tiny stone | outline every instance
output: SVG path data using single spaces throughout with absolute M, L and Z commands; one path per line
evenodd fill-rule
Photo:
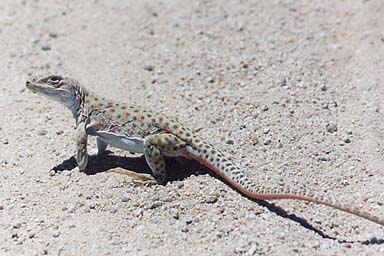
M 269 110 L 268 106 L 264 105 L 262 107 L 262 111 L 266 112 L 267 111 Z
M 58 36 L 58 34 L 53 32 L 50 32 L 49 35 L 51 38 L 57 38 Z
M 324 85 L 321 87 L 321 91 L 327 91 L 327 87 L 328 86 Z
M 214 83 L 215 80 L 214 77 L 208 77 L 207 80 L 208 83 Z
M 353 133 L 351 129 L 349 129 L 345 132 L 349 135 L 353 135 L 351 134 Z
M 152 65 L 146 65 L 145 67 L 144 65 L 144 70 L 149 71 L 149 72 L 153 71 L 155 67 Z
M 39 129 L 38 131 L 38 135 L 43 136 L 47 134 L 49 132 L 45 129 Z
M 2 205 L 0 205 L 0 210 L 3 210 L 4 208 L 4 206 Z
M 337 125 L 335 124 L 327 124 L 326 126 L 326 130 L 331 133 L 333 133 L 337 131 Z
M 46 43 L 43 43 L 42 41 L 41 45 L 41 49 L 44 51 L 46 51 L 51 50 L 51 46 Z
M 345 138 L 344 141 L 346 143 L 351 143 L 351 142 L 350 138 Z
M 9 140 L 8 139 L 4 139 L 3 144 L 5 145 L 9 144 Z
M 219 195 L 217 194 L 213 195 L 211 195 L 206 198 L 204 202 L 210 204 L 216 203 L 218 200 Z
M 131 200 L 127 195 L 123 195 L 122 197 L 121 195 L 121 201 L 124 202 L 129 202 Z
M 267 139 L 264 141 L 264 145 L 268 145 L 271 144 L 272 140 L 271 142 L 271 139 Z
M 323 156 L 319 157 L 319 160 L 322 161 L 330 161 L 330 156 L 328 155 Z
M 163 203 L 159 201 L 158 201 L 156 202 L 155 202 L 149 206 L 149 209 L 154 209 L 159 207 L 163 205 Z
M 60 236 L 60 231 L 58 230 L 56 230 L 52 232 L 52 236 L 56 238 Z
M 57 133 L 55 134 L 60 135 L 64 133 L 64 131 L 63 130 L 59 130 L 55 132 Z
M 232 139 L 228 139 L 226 142 L 226 144 L 233 145 L 234 144 L 234 140 Z

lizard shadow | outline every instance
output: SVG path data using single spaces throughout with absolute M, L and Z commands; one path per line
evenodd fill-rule
M 114 155 L 108 150 L 100 156 L 90 156 L 87 168 L 84 173 L 88 175 L 94 175 L 98 173 L 107 172 L 116 169 L 120 169 L 132 171 L 139 174 L 145 174 L 152 175 L 152 172 L 145 160 L 144 156 L 134 157 L 136 156 L 124 156 Z M 206 172 L 205 170 L 201 171 L 200 164 L 192 160 L 184 158 L 179 158 L 165 157 L 165 160 L 167 168 L 167 180 L 170 181 L 182 180 L 194 174 L 198 175 Z M 52 168 L 55 173 L 58 173 L 71 170 L 77 166 L 75 158 L 73 156 Z M 181 167 L 183 171 L 180 172 Z
M 170 158 L 166 157 L 165 159 L 167 168 L 168 181 L 182 180 L 192 175 L 208 174 L 220 180 L 227 185 L 238 192 L 242 195 L 273 212 L 279 216 L 293 221 L 299 224 L 303 227 L 314 232 L 323 238 L 334 240 L 340 243 L 349 244 L 358 243 L 366 245 L 377 244 L 384 244 L 384 239 L 379 239 L 374 237 L 368 240 L 354 240 L 356 241 L 340 239 L 329 235 L 315 227 L 306 220 L 294 214 L 290 214 L 282 208 L 272 203 L 258 199 L 254 199 L 241 193 L 240 191 L 222 178 L 214 173 L 208 168 L 193 160 L 182 158 L 182 161 L 176 161 L 175 158 Z M 90 175 L 94 175 L 98 173 L 110 171 L 111 169 L 120 168 L 132 171 L 139 174 L 146 174 L 151 175 L 152 173 L 143 156 L 136 157 L 112 155 L 109 150 L 101 156 L 91 157 L 85 174 Z M 77 166 L 75 158 L 71 157 L 53 168 L 53 171 L 60 172 L 73 169 Z M 184 171 L 180 171 L 181 168 Z

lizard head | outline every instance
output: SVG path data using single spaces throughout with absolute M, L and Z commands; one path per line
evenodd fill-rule
M 38 78 L 33 78 L 26 82 L 26 87 L 35 93 L 42 95 L 58 102 L 68 107 L 72 107 L 75 103 L 81 100 L 86 93 L 85 89 L 80 86 L 76 80 L 58 75 L 51 75 L 40 79 Z

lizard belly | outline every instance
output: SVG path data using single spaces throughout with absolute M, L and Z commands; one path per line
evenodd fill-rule
M 102 131 L 96 131 L 96 136 L 102 140 L 104 142 L 110 145 L 130 152 L 139 153 L 144 153 L 143 140 L 142 138 L 128 137 L 123 135 L 110 132 Z

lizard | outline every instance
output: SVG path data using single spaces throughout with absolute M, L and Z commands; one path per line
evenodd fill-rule
M 164 157 L 183 157 L 197 161 L 211 170 L 242 194 L 256 200 L 291 199 L 312 202 L 334 208 L 363 218 L 378 224 L 384 227 L 384 219 L 366 212 L 350 204 L 342 203 L 324 194 L 305 187 L 284 185 L 280 186 L 267 186 L 250 177 L 245 170 L 241 168 L 231 160 L 221 151 L 191 130 L 187 128 L 174 119 L 161 113 L 157 113 L 138 107 L 106 99 L 89 91 L 75 79 L 59 75 L 50 75 L 42 78 L 32 78 L 26 82 L 26 87 L 33 92 L 47 97 L 62 104 L 70 110 L 76 122 L 76 144 L 77 150 L 76 157 L 78 171 L 86 170 L 89 155 L 87 149 L 88 136 L 96 136 L 96 149 L 93 155 L 101 155 L 108 145 L 132 152 L 143 154 L 146 161 L 157 183 L 165 185 L 167 176 Z

